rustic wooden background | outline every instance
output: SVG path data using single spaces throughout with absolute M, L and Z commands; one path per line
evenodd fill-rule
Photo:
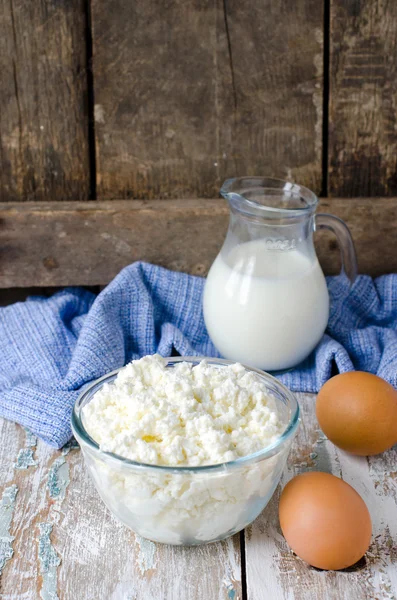
M 121 267 L 139 258 L 204 275 L 214 258 L 225 231 L 227 210 L 222 200 L 216 200 L 222 180 L 232 175 L 268 174 L 294 179 L 327 198 L 326 208 L 347 220 L 357 242 L 361 271 L 375 275 L 397 270 L 397 253 L 393 244 L 393 227 L 397 209 L 397 137 L 397 3 L 380 0 L 149 0 L 140 3 L 128 0 L 3 0 L 0 5 L 0 288 L 74 284 L 104 285 Z M 339 254 L 334 241 L 320 233 L 319 254 L 327 272 L 337 272 Z
M 375 0 L 0 0 L 0 305 L 24 298 L 29 292 L 73 284 L 97 286 L 106 284 L 122 267 L 136 260 L 147 260 L 178 270 L 205 275 L 221 244 L 227 225 L 227 205 L 216 197 L 223 179 L 237 175 L 273 175 L 298 181 L 322 196 L 321 209 L 346 219 L 356 242 L 360 271 L 376 275 L 397 270 L 396 231 L 397 209 L 397 1 Z M 193 553 L 188 549 L 156 549 L 116 526 L 94 496 L 78 451 L 55 453 L 35 442 L 16 425 L 1 422 L 2 484 L 19 488 L 14 518 L 2 499 L 5 552 L 14 546 L 14 556 L 4 567 L 0 590 L 11 600 L 47 596 L 49 580 L 62 597 L 99 598 L 92 586 L 93 576 L 106 598 L 125 599 L 128 589 L 134 597 L 256 599 L 281 598 L 391 599 L 396 587 L 395 511 L 396 477 L 394 450 L 375 461 L 352 460 L 321 438 L 313 414 L 313 398 L 302 402 L 305 417 L 286 477 L 311 467 L 339 473 L 360 491 L 375 515 L 373 543 L 362 570 L 351 573 L 324 573 L 308 568 L 289 552 L 274 524 L 277 499 L 244 535 Z M 324 232 L 316 234 L 320 260 L 327 273 L 338 272 L 339 255 L 335 240 Z M 65 489 L 53 496 L 47 481 L 65 467 Z M 18 465 L 19 456 L 32 458 L 29 468 Z M 54 525 L 53 531 L 37 529 L 46 520 Z M 45 556 L 52 560 L 49 571 L 43 568 Z

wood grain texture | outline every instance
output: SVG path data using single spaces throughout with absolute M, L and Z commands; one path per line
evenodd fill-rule
M 7 600 L 50 600 L 45 594 L 46 586 L 53 585 L 58 600 L 159 600 L 203 600 L 242 600 L 241 557 L 238 536 L 221 543 L 192 548 L 173 547 L 154 544 L 140 538 L 114 520 L 101 502 L 88 476 L 80 451 L 73 446 L 65 451 L 55 451 L 37 440 L 17 425 L 0 420 L 0 500 L 5 490 L 16 484 L 18 488 L 9 530 L 13 554 L 6 562 L 0 577 L 0 598 Z M 245 532 L 246 587 L 248 600 L 352 600 L 394 600 L 397 587 L 397 554 L 395 550 L 397 535 L 397 447 L 377 457 L 365 458 L 350 456 L 334 447 L 319 430 L 314 411 L 315 395 L 299 394 L 302 413 L 302 422 L 293 446 L 281 484 L 265 511 Z M 368 506 L 373 522 L 373 536 L 369 551 L 355 569 L 338 572 L 324 572 L 311 568 L 290 552 L 280 531 L 278 521 L 278 500 L 281 488 L 294 475 L 309 469 L 330 472 L 350 483 L 362 496 Z M 26 468 L 15 468 L 30 462 L 21 460 L 21 453 L 28 448 L 32 450 L 33 465 Z M 53 564 L 52 580 L 44 568 L 44 564 Z M 50 532 L 47 538 L 40 530 L 39 524 L 45 524 Z
M 396 598 L 397 582 L 397 554 L 395 550 L 397 535 L 397 481 L 395 476 L 397 455 L 396 447 L 377 457 L 368 458 L 351 456 L 335 447 L 319 430 L 314 411 L 315 396 L 299 394 L 302 411 L 302 421 L 288 461 L 288 465 L 279 487 L 267 508 L 246 532 L 247 587 L 249 600 L 316 600 L 321 599 L 336 600 L 389 600 Z M 294 475 L 309 470 L 330 472 L 343 479 L 355 488 L 367 504 L 373 523 L 372 543 L 364 559 L 352 571 L 328 572 L 314 569 L 295 556 L 288 547 L 281 533 L 278 520 L 278 502 L 281 489 Z
M 226 541 L 197 548 L 187 548 L 158 545 L 141 538 L 115 520 L 102 503 L 86 471 L 80 451 L 72 448 L 66 455 L 52 449 L 40 442 L 34 448 L 34 458 L 37 464 L 24 470 L 15 470 L 15 463 L 20 449 L 26 447 L 26 433 L 17 425 L 0 419 L 0 498 L 7 487 L 16 484 L 18 489 L 10 532 L 15 538 L 12 543 L 14 554 L 7 562 L 0 577 L 0 597 L 4 600 L 182 600 L 190 599 L 242 600 L 239 535 Z M 40 545 L 40 541 L 46 541 L 38 526 L 43 522 L 52 528 L 49 537 L 51 547 Z M 43 566 L 48 557 L 52 558 L 53 576 L 52 582 Z M 57 597 L 45 595 L 49 580 Z M 57 461 L 61 463 L 63 473 L 57 467 Z
M 329 194 L 336 196 L 391 196 L 397 194 L 397 3 L 380 0 L 331 0 L 330 97 L 329 155 L 330 159 L 329 182 Z
M 63 2 L 52 0 L 36 0 L 32 3 L 21 0 L 1 0 L 0 5 L 0 199 L 4 201 L 37 200 L 50 198 L 54 200 L 87 199 L 89 186 L 88 146 L 87 137 L 88 132 L 86 102 L 85 4 L 84 0 L 70 0 Z
M 228 221 L 228 209 L 224 200 L 131 201 L 0 204 L 0 288 L 38 286 L 105 285 L 125 266 L 137 260 L 152 262 L 172 269 L 205 276 L 223 243 Z M 397 217 L 397 199 L 357 199 L 353 203 L 342 199 L 320 200 L 320 211 L 333 213 L 345 220 L 351 228 L 358 255 L 360 272 L 374 276 L 397 271 L 397 257 L 395 235 L 395 224 Z M 326 273 L 336 273 L 339 269 L 340 257 L 335 238 L 322 231 L 315 234 L 316 244 L 321 263 Z
M 323 3 L 316 0 L 301 0 L 298 4 L 285 0 L 275 3 L 270 0 L 197 0 L 193 2 L 150 0 L 146 3 L 92 0 L 93 41 L 93 63 L 95 90 L 95 122 L 97 157 L 97 198 L 130 197 L 139 199 L 200 197 L 214 197 L 225 178 L 236 175 L 267 174 L 296 177 L 302 183 L 318 191 L 321 185 L 322 77 Z

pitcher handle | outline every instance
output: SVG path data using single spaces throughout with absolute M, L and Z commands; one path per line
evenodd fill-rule
M 349 229 L 343 220 L 331 214 L 320 213 L 315 216 L 315 229 L 327 229 L 333 232 L 337 239 L 340 248 L 342 265 L 341 274 L 345 274 L 348 278 L 351 286 L 355 282 L 358 270 L 356 253 L 353 240 Z

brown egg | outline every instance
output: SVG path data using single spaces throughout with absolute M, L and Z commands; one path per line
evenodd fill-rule
M 388 449 L 397 442 L 397 391 L 388 383 L 375 375 L 364 372 L 355 371 L 338 375 L 330 379 L 321 389 L 318 395 L 316 405 L 316 414 L 321 428 L 325 434 L 335 445 L 349 452 L 360 455 L 372 455 L 380 453 Z
M 348 484 L 331 474 L 318 472 L 309 472 L 297 476 L 288 483 L 281 494 L 279 509 L 280 525 L 287 542 L 295 553 L 302 559 L 311 565 L 326 570 L 339 570 L 355 564 L 367 551 L 371 537 L 371 520 L 367 507 L 358 493 Z

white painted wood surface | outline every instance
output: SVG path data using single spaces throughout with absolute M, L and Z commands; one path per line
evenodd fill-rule
M 248 600 L 395 600 L 397 596 L 397 446 L 380 456 L 368 458 L 349 455 L 335 447 L 323 434 L 319 428 L 315 415 L 315 396 L 299 394 L 299 399 L 302 412 L 302 421 L 279 488 L 265 511 L 245 532 Z M 330 472 L 340 477 L 355 488 L 367 504 L 373 523 L 373 536 L 371 546 L 365 558 L 352 571 L 326 572 L 311 568 L 292 553 L 282 536 L 278 521 L 278 501 L 282 487 L 294 476 L 309 469 Z
M 85 470 L 80 451 L 75 446 L 58 453 L 39 442 L 17 425 L 0 420 L 0 600 L 17 600 L 209 600 L 392 600 L 397 598 L 397 450 L 393 449 L 381 456 L 368 459 L 352 457 L 336 449 L 319 431 L 314 414 L 314 396 L 300 395 L 303 418 L 282 482 L 282 486 L 295 474 L 310 469 L 331 471 L 353 485 L 366 501 L 372 516 L 374 527 L 373 543 L 361 567 L 351 572 L 321 572 L 306 565 L 288 549 L 279 529 L 277 509 L 281 486 L 265 511 L 245 533 L 245 565 L 240 564 L 244 557 L 238 535 L 224 542 L 196 548 L 185 548 L 157 545 L 140 538 L 114 520 L 102 504 Z M 241 582 L 241 574 L 246 572 L 246 582 Z

